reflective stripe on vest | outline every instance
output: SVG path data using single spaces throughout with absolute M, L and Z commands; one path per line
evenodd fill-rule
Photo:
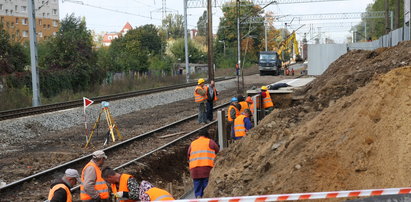
M 202 167 L 207 166 L 214 167 L 214 160 L 216 156 L 215 151 L 209 147 L 210 143 L 211 140 L 207 138 L 203 137 L 199 137 L 199 138 L 192 142 L 191 145 L 190 155 L 189 162 L 189 168 L 191 169 L 197 167 Z
M 150 197 L 150 201 L 160 201 L 175 200 L 170 193 L 162 189 L 161 189 L 154 187 L 145 192 Z
M 252 104 L 250 104 L 249 108 L 250 106 L 250 110 L 254 116 L 254 103 Z
M 249 109 L 249 106 L 247 102 L 245 101 L 240 102 L 239 103 L 241 106 L 241 108 L 239 112 L 240 112 L 241 115 L 245 110 L 245 109 Z
M 242 114 L 242 115 L 239 116 L 235 119 L 234 124 L 234 133 L 235 137 L 242 137 L 246 135 L 246 130 L 244 120 L 246 116 Z
M 111 188 L 113 193 L 114 194 L 120 191 L 123 192 L 130 192 L 128 186 L 128 181 L 130 177 L 132 177 L 131 175 L 127 174 L 121 174 L 119 183 L 119 187 L 118 190 L 116 184 L 111 184 Z M 129 200 L 119 200 L 119 202 L 134 202 L 138 200 L 133 200 L 127 199 Z
M 236 106 L 230 105 L 228 109 L 228 121 L 230 122 L 234 121 L 235 118 L 240 115 L 240 111 L 235 107 Z M 236 112 L 236 117 L 231 117 L 231 113 L 230 113 L 232 108 L 234 108 Z
M 72 197 L 70 189 L 64 184 L 55 184 L 57 185 L 53 186 L 51 190 L 49 191 L 48 200 L 51 201 L 54 196 L 55 191 L 56 191 L 61 188 L 63 188 L 66 192 L 66 202 L 72 202 Z
M 199 89 L 205 90 L 205 88 L 203 88 L 200 86 L 196 86 L 195 91 L 194 89 L 194 94 L 195 102 L 201 102 L 207 99 L 207 94 L 203 96 L 198 93 L 197 92 L 198 88 Z
M 271 107 L 275 106 L 274 105 L 271 98 L 270 94 L 267 90 L 266 92 L 266 96 L 267 97 L 263 98 L 263 105 L 264 109 Z
M 213 101 L 217 101 L 218 100 L 216 88 L 214 86 L 213 91 L 214 97 Z M 206 87 L 207 97 L 209 95 L 208 90 L 209 92 L 209 88 L 207 85 Z
M 100 169 L 94 162 L 90 161 L 83 169 L 82 171 L 81 180 L 82 182 L 80 186 L 80 200 L 90 200 L 93 198 L 85 192 L 84 185 L 84 172 L 87 167 L 92 166 L 93 166 L 96 174 L 96 182 L 94 186 L 94 189 L 98 192 L 101 199 L 108 199 L 109 197 L 109 192 L 108 187 L 101 175 L 102 174 Z

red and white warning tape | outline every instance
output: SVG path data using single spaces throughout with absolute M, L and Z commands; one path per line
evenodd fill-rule
M 305 193 L 285 194 L 266 195 L 260 196 L 244 196 L 234 197 L 212 198 L 197 199 L 175 200 L 181 202 L 241 202 L 254 202 L 277 201 L 297 200 L 314 199 L 340 198 L 351 197 L 362 197 L 369 196 L 390 195 L 407 194 L 411 193 L 411 186 L 406 188 L 396 188 L 380 189 L 360 190 L 344 191 L 322 192 Z

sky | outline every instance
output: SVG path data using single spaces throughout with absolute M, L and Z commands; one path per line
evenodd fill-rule
M 77 16 L 81 17 L 85 17 L 88 28 L 98 33 L 103 32 L 119 32 L 127 21 L 134 27 L 149 24 L 161 25 L 162 12 L 161 14 L 162 0 L 59 0 L 60 6 L 60 17 L 61 19 L 68 15 L 73 13 Z M 299 15 L 306 14 L 339 13 L 364 12 L 368 4 L 373 3 L 374 0 L 345 0 L 341 1 L 337 1 L 310 3 L 292 4 L 272 4 L 265 9 L 265 11 L 272 11 L 276 15 Z M 328 20 L 316 21 L 303 21 L 294 20 L 289 28 L 292 30 L 304 25 L 297 32 L 297 38 L 301 39 L 306 32 L 308 39 L 315 38 L 320 32 L 322 40 L 326 37 L 330 38 L 339 43 L 343 43 L 350 34 L 349 29 L 360 21 L 360 19 L 352 19 L 350 20 L 337 20 L 332 21 Z M 206 8 L 188 8 L 188 29 L 195 29 L 198 20 Z M 166 0 L 167 11 L 173 13 L 184 14 L 184 9 L 183 0 Z M 213 33 L 217 32 L 219 20 L 223 15 L 220 8 L 213 6 Z M 284 23 L 277 23 L 275 27 L 284 28 Z M 77 4 L 71 2 L 81 2 L 90 6 Z M 309 32 L 310 28 L 316 32 Z M 114 12 L 110 10 L 115 10 L 120 12 Z

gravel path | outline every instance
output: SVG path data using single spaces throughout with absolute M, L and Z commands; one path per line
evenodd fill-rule
M 78 107 L 76 108 L 70 109 L 25 117 L 1 121 L 0 128 L 0 148 L 3 149 L 12 144 L 19 143 L 25 140 L 37 137 L 43 133 L 47 132 L 48 133 L 84 124 L 83 107 Z M 110 110 L 113 116 L 115 117 L 144 109 L 151 108 L 159 105 L 163 105 L 193 97 L 192 91 L 194 87 L 185 88 L 146 95 L 120 100 L 110 102 Z M 89 127 L 92 127 L 93 121 L 96 120 L 101 109 L 100 104 L 95 104 L 87 108 L 87 114 L 89 122 Z M 218 82 L 218 90 L 222 91 L 227 89 L 236 87 L 235 79 L 226 81 Z

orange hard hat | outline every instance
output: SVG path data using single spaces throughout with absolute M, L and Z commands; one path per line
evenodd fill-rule
M 246 99 L 246 102 L 251 103 L 253 103 L 252 99 L 249 95 Z

